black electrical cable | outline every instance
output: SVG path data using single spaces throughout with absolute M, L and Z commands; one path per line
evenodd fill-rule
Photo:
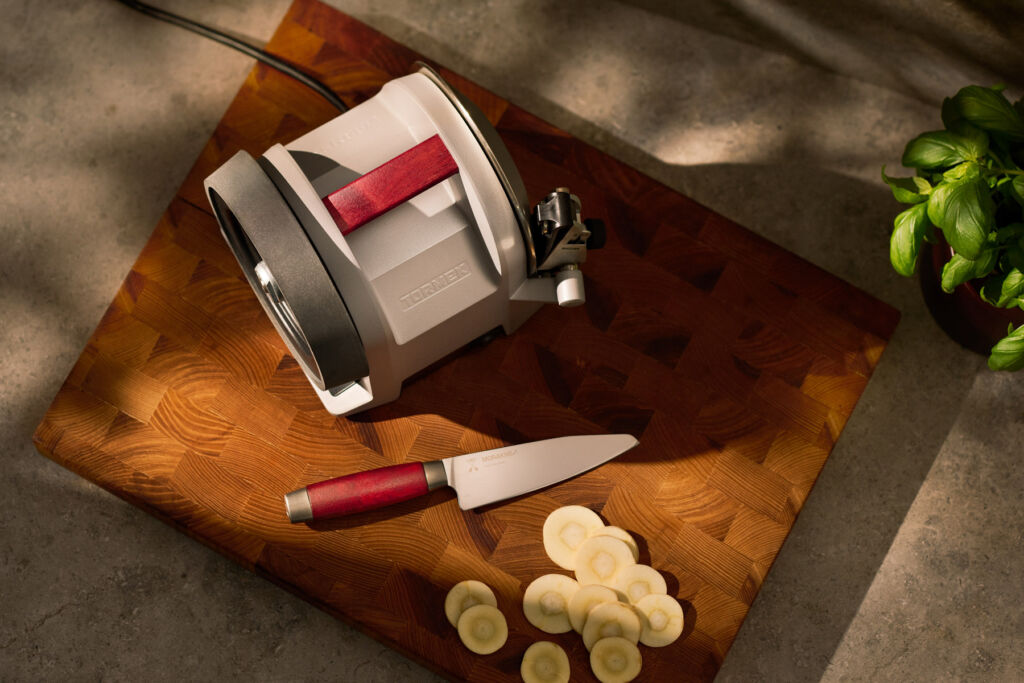
M 348 106 L 325 84 L 286 61 L 244 41 L 202 24 L 136 0 L 115 0 L 122 4 L 149 16 L 191 31 L 239 51 L 264 63 L 295 79 L 314 90 L 342 112 L 348 111 Z

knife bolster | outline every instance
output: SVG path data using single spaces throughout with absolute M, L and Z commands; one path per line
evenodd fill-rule
M 443 461 L 432 461 L 423 463 L 423 468 L 427 483 L 428 490 L 433 490 L 448 485 L 447 477 L 443 463 Z

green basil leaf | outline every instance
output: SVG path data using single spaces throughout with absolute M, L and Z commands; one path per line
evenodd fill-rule
M 997 273 L 988 279 L 983 285 L 981 291 L 982 299 L 991 305 L 1002 308 L 1009 308 L 1017 305 L 1017 300 L 1024 297 L 1024 272 L 1014 267 L 1008 271 Z
M 950 131 L 957 122 L 964 120 L 957 104 L 954 99 L 946 97 L 943 101 L 941 107 L 941 119 L 945 128 Z
M 996 343 L 991 350 L 988 365 L 990 369 L 995 370 L 1015 371 L 1024 368 L 1024 324 L 1015 330 L 1010 331 L 1007 336 Z
M 996 265 L 998 258 L 998 252 L 995 248 L 984 251 L 976 260 L 967 259 L 959 254 L 954 254 L 950 260 L 944 266 L 941 275 L 941 288 L 948 293 L 952 293 L 955 288 L 967 281 L 988 275 Z
M 1024 292 L 1024 272 L 1015 268 L 1005 274 L 1000 289 L 1000 296 L 995 305 L 1001 307 L 1010 307 L 1015 305 L 1015 300 L 1021 297 Z
M 989 138 L 986 132 L 966 121 L 962 120 L 953 123 L 950 130 L 955 140 L 969 159 L 978 160 L 987 153 L 989 146 Z
M 1001 133 L 1013 139 L 1024 139 L 1024 120 L 1001 92 L 975 85 L 963 88 L 953 97 L 956 107 L 965 119 L 982 129 Z
M 922 134 L 910 141 L 905 148 L 901 162 L 905 167 L 920 168 L 931 168 L 951 166 L 969 158 L 968 150 L 964 146 L 953 134 L 947 131 L 934 131 Z
M 947 293 L 952 293 L 956 287 L 971 279 L 974 268 L 973 262 L 954 253 L 953 257 L 944 266 L 941 273 L 941 289 Z
M 940 178 L 939 183 L 943 180 L 960 180 L 966 177 L 969 169 L 977 167 L 973 162 L 964 162 L 944 172 Z
M 1005 271 L 991 275 L 983 284 L 979 292 L 982 300 L 995 307 L 1000 294 L 1002 283 L 1005 278 Z
M 915 176 L 911 179 L 914 184 L 918 193 L 928 195 L 932 190 L 932 186 L 926 178 Z
M 1024 271 L 1024 238 L 1010 244 L 1005 251 L 1005 259 L 1009 267 Z
M 918 186 L 912 178 L 893 178 L 886 175 L 884 165 L 882 171 L 882 178 L 889 186 L 896 200 L 902 203 L 913 204 L 919 203 L 928 199 L 925 195 L 918 193 Z
M 958 254 L 954 254 L 950 260 L 944 265 L 941 275 L 941 286 L 943 290 L 948 293 L 952 293 L 956 287 L 971 279 L 975 270 L 975 262 L 963 257 Z
M 1006 243 L 1012 241 L 1017 240 L 1024 235 L 1024 223 L 1018 222 L 1001 227 L 996 230 L 996 239 L 998 243 Z
M 999 253 L 999 249 L 995 248 L 991 248 L 984 251 L 974 262 L 974 271 L 971 279 L 975 279 L 984 277 L 991 273 L 996 267 L 998 263 Z
M 921 203 L 913 206 L 897 215 L 894 221 L 894 228 L 890 240 L 890 260 L 895 270 L 902 275 L 910 277 L 914 274 L 921 243 L 926 233 L 931 227 L 927 214 L 927 204 Z
M 935 187 L 927 202 L 927 211 L 929 219 L 942 230 L 947 241 L 956 252 L 969 259 L 976 259 L 980 254 L 988 236 L 994 225 L 995 206 L 985 182 L 981 177 L 968 172 L 964 179 L 956 181 L 947 181 Z
M 1010 185 L 1011 193 L 1016 201 L 1024 207 L 1024 175 L 1015 175 Z

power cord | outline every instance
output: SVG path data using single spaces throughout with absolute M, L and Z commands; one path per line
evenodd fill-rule
M 346 112 L 349 108 L 330 88 L 320 81 L 284 60 L 244 41 L 202 24 L 137 0 L 115 0 L 126 6 L 149 16 L 188 30 L 232 48 L 268 65 L 306 85 L 326 99 L 341 112 Z

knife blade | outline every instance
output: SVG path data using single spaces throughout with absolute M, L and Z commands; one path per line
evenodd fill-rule
M 610 460 L 638 444 L 637 439 L 630 434 L 610 434 L 561 437 L 455 456 L 436 461 L 407 463 L 370 470 L 315 483 L 284 495 L 286 513 L 292 523 L 330 518 L 369 510 L 414 498 L 446 485 L 455 489 L 460 509 L 470 509 L 533 491 L 578 475 Z

